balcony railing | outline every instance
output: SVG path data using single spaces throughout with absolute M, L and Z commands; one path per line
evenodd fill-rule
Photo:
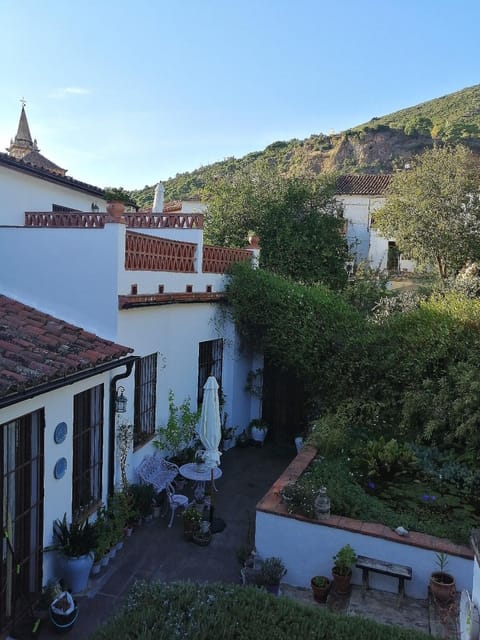
M 125 270 L 164 271 L 186 273 L 195 273 L 195 256 L 196 244 L 165 239 L 127 231 L 126 237 Z
M 107 213 L 74 212 L 25 212 L 25 226 L 32 227 L 82 228 L 103 228 L 106 222 L 113 220 Z M 194 213 L 186 214 L 173 213 L 157 214 L 125 213 L 123 215 L 129 228 L 156 229 L 203 229 L 203 214 Z
M 224 273 L 229 266 L 234 263 L 251 260 L 252 256 L 252 251 L 244 249 L 239 249 L 204 245 L 203 249 L 202 270 L 205 273 Z

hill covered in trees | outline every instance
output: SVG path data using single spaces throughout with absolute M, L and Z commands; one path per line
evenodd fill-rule
M 261 160 L 278 167 L 279 171 L 288 175 L 305 175 L 331 171 L 343 173 L 378 173 L 389 172 L 404 165 L 411 157 L 432 146 L 436 142 L 462 142 L 480 154 L 480 84 L 475 86 L 380 117 L 374 117 L 368 122 L 338 134 L 314 134 L 303 140 L 275 141 L 262 151 L 252 152 L 241 158 L 230 157 L 222 161 L 201 167 L 191 172 L 182 173 L 164 182 L 166 200 L 181 199 L 201 194 L 203 188 L 209 181 L 227 177 L 256 163 Z M 155 185 L 143 189 L 130 191 L 129 196 L 141 207 L 148 207 L 152 205 Z

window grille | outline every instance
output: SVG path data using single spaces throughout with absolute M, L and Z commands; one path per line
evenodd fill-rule
M 149 439 L 155 432 L 157 380 L 157 354 L 155 353 L 142 358 L 137 362 L 135 372 L 135 402 L 134 425 L 134 444 L 138 445 Z
M 103 440 L 103 398 L 104 394 L 103 385 L 99 385 L 74 396 L 73 452 L 73 490 L 72 511 L 75 518 L 81 518 L 83 513 L 101 501 L 102 495 L 102 462 Z

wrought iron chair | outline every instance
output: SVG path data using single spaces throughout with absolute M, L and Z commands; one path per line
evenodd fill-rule
M 176 494 L 173 486 L 169 481 L 165 488 L 168 502 L 171 511 L 171 515 L 168 527 L 171 528 L 176 510 L 179 508 L 186 508 L 189 503 L 188 497 L 182 494 Z
M 166 488 L 167 484 L 172 482 L 179 473 L 179 469 L 177 465 L 167 461 L 156 453 L 155 454 L 145 456 L 136 470 L 139 479 L 142 484 L 151 484 L 157 493 L 159 493 Z

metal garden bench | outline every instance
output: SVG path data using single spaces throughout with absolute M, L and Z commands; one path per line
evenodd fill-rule
M 157 493 L 165 489 L 168 483 L 171 483 L 179 473 L 179 467 L 173 463 L 169 462 L 159 455 L 155 454 L 145 456 L 136 470 L 139 479 L 142 484 L 151 484 Z

